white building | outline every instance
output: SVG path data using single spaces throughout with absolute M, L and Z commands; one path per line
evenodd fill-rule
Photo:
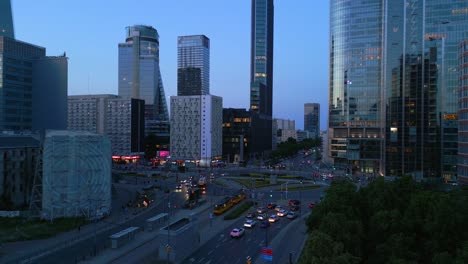
M 170 107 L 171 111 L 170 125 L 171 123 L 170 136 L 171 159 L 182 159 L 199 160 L 201 166 L 205 166 L 207 161 L 214 157 L 222 156 L 222 98 L 217 96 L 209 95 L 203 95 L 201 96 L 171 96 L 171 100 Z
M 111 142 L 113 155 L 126 155 L 141 154 L 144 150 L 144 100 L 124 98 L 115 95 L 105 94 L 103 95 L 77 95 L 68 97 L 68 129 L 74 131 L 84 131 L 107 135 Z
M 61 131 L 49 130 L 46 134 L 44 142 L 43 158 L 42 217 L 48 219 L 52 219 L 60 217 L 69 217 L 84 216 L 88 218 L 101 217 L 110 213 L 111 207 L 111 151 L 110 142 L 106 136 L 85 132 Z

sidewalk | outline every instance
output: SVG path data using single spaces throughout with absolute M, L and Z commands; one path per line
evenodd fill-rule
M 70 231 L 58 234 L 56 236 L 45 239 L 39 240 L 22 241 L 6 243 L 2 245 L 1 251 L 8 253 L 0 257 L 0 263 L 28 263 L 32 262 L 36 259 L 60 250 L 76 243 L 80 241 L 88 239 L 94 236 L 95 232 L 100 233 L 111 229 L 118 225 L 135 218 L 138 217 L 140 212 L 144 211 L 140 208 L 132 208 L 126 213 L 118 209 L 112 212 L 110 216 L 95 223 L 90 223 Z M 161 201 L 156 202 L 143 210 L 150 210 L 159 204 Z

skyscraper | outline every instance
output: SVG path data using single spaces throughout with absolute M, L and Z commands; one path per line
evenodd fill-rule
M 442 177 L 449 179 L 456 177 L 457 152 L 458 68 L 457 52 L 459 43 L 467 37 L 468 20 L 466 13 L 468 2 L 461 0 L 380 1 L 372 2 L 340 1 L 335 0 L 331 2 L 329 127 L 330 155 L 336 163 L 352 167 L 354 171 L 400 176 L 407 175 L 418 177 Z
M 250 80 L 251 84 L 250 105 L 250 109 L 272 117 L 273 72 L 273 43 L 274 21 L 274 9 L 273 0 L 252 0 L 251 29 L 251 73 Z
M 4 36 L 13 39 L 15 38 L 14 33 L 14 29 L 12 15 L 11 3 L 10 0 L 0 0 L 0 36 Z
M 305 103 L 304 106 L 304 130 L 307 131 L 311 132 L 313 138 L 318 138 L 320 135 L 320 104 L 316 103 Z
M 67 107 L 68 60 L 65 55 L 54 57 L 47 57 L 45 48 L 14 39 L 12 18 L 10 1 L 0 0 L 0 117 L 0 130 L 27 130 L 66 129 Z
M 145 119 L 150 120 L 161 120 L 165 121 L 169 120 L 166 100 L 159 65 L 159 36 L 157 30 L 150 26 L 138 25 L 126 27 L 126 43 L 119 43 L 119 49 L 118 92 L 119 96 L 145 100 Z
M 458 137 L 459 141 L 458 152 L 458 179 L 461 184 L 468 185 L 468 38 L 461 42 L 459 46 L 459 69 L 460 73 L 459 90 L 460 97 L 459 102 L 459 111 L 458 115 L 459 119 L 459 133 Z
M 190 36 L 178 36 L 178 76 L 177 91 L 178 96 L 202 95 L 206 95 L 210 94 L 209 80 L 210 74 L 210 39 L 204 35 L 194 35 Z
M 253 158 L 262 156 L 266 153 L 270 152 L 276 145 L 276 129 L 274 132 L 272 121 L 273 71 L 273 41 L 274 19 L 274 9 L 273 0 L 252 0 L 251 21 L 251 65 L 250 88 L 250 108 L 252 124 L 250 155 Z

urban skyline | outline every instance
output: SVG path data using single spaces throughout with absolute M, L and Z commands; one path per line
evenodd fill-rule
M 211 76 L 210 93 L 224 97 L 224 107 L 241 108 L 249 109 L 250 69 L 250 31 L 251 1 L 242 1 L 234 3 L 227 3 L 211 0 L 197 4 L 186 1 L 182 4 L 188 8 L 181 9 L 177 8 L 181 3 L 162 2 L 158 3 L 147 3 L 147 8 L 134 15 L 130 11 L 136 8 L 118 1 L 113 8 L 113 13 L 102 17 L 103 10 L 107 8 L 104 3 L 82 1 L 65 5 L 59 1 L 50 0 L 45 4 L 30 3 L 20 0 L 12 0 L 12 7 L 14 11 L 16 38 L 45 46 L 52 55 L 66 51 L 69 58 L 69 95 L 94 94 L 117 94 L 117 70 L 118 52 L 115 43 L 122 43 L 122 33 L 127 26 L 137 24 L 149 25 L 157 29 L 160 36 L 160 65 L 167 101 L 170 96 L 177 95 L 177 36 L 185 35 L 204 34 L 211 38 Z M 279 118 L 294 119 L 299 127 L 303 126 L 303 103 L 313 101 L 325 106 L 328 100 L 326 71 L 328 43 L 328 3 L 311 3 L 307 1 L 292 3 L 277 1 L 275 5 L 275 59 L 274 70 L 275 74 L 273 99 L 274 111 L 273 116 Z M 327 117 L 325 111 L 321 117 L 321 129 L 326 129 Z M 63 11 L 70 9 L 80 10 L 84 13 L 78 16 L 77 12 L 65 15 Z M 61 41 L 54 43 L 50 40 L 50 35 L 60 37 Z M 310 16 L 306 10 L 319 10 L 315 16 Z M 155 9 L 161 10 L 156 17 L 149 12 Z M 49 34 L 36 34 L 47 27 Z M 94 23 L 102 24 L 100 28 L 92 27 Z M 301 32 L 314 32 L 314 37 Z M 41 15 L 54 12 L 53 17 Z M 314 42 L 314 50 L 309 48 L 311 42 Z M 79 20 L 84 16 L 88 17 L 86 21 Z M 314 41 L 317 37 L 324 41 Z M 74 39 L 74 41 L 66 41 L 62 39 Z M 301 95 L 299 100 L 297 94 Z

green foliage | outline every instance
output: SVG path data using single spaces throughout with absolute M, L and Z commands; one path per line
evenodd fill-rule
M 332 184 L 322 202 L 315 207 L 313 213 L 306 221 L 310 235 L 301 259 L 301 263 L 436 263 L 468 263 L 468 229 L 466 225 L 468 221 L 468 190 L 458 190 L 447 193 L 429 190 L 410 179 L 405 177 L 392 182 L 385 182 L 381 179 L 377 179 L 367 187 L 357 190 L 353 184 L 347 181 L 337 181 Z
M 224 220 L 228 220 L 235 219 L 244 214 L 249 208 L 253 206 L 253 202 L 251 201 L 247 201 L 241 204 L 236 208 L 228 214 L 224 216 Z
M 321 147 L 322 145 L 322 140 L 321 138 L 313 139 L 306 139 L 301 142 L 297 143 L 295 139 L 289 137 L 288 141 L 279 143 L 276 150 L 271 153 L 270 158 L 272 162 L 270 162 L 274 164 L 278 163 L 278 159 L 280 158 L 284 158 L 289 157 L 295 155 L 298 151 L 315 147 Z

